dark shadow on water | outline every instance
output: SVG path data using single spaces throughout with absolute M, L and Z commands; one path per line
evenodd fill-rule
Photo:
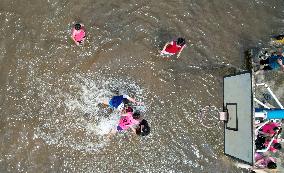
M 155 37 L 156 42 L 154 43 L 156 47 L 160 50 L 162 49 L 165 44 L 165 43 L 170 41 L 174 38 L 175 38 L 176 33 L 175 32 L 175 31 L 169 28 L 165 29 L 166 28 L 160 28 L 158 29 L 152 34 L 156 36 Z
M 244 56 L 245 58 L 244 62 L 245 64 L 244 65 L 245 69 L 250 70 L 253 68 L 252 65 L 252 59 L 251 54 L 249 50 L 248 50 L 244 52 Z

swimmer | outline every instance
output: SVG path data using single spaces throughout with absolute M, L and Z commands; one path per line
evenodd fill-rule
M 130 101 L 135 104 L 139 105 L 143 104 L 142 102 L 138 102 L 133 98 L 132 98 L 127 95 L 121 95 L 117 96 L 113 96 L 110 101 L 103 101 L 103 104 L 108 105 L 110 108 L 115 109 L 121 111 L 124 109 L 125 105 L 127 105 L 129 102 Z
M 177 54 L 177 57 L 178 59 L 182 51 L 186 45 L 185 39 L 180 37 L 176 40 L 174 40 L 170 42 L 166 43 L 163 49 L 160 53 L 161 53 L 161 56 L 164 56 L 169 57 L 173 55 Z
M 118 125 L 117 127 L 117 131 L 124 131 L 134 126 L 134 125 L 138 125 L 140 123 L 139 119 L 140 117 L 140 113 L 138 116 L 137 113 L 129 112 L 124 113 L 126 114 L 122 114 Z
M 85 29 L 83 24 L 78 23 L 76 24 L 75 24 L 72 30 L 71 37 L 75 43 L 75 44 L 79 46 L 81 43 L 82 45 L 86 37 L 86 34 Z
M 132 127 L 139 124 L 140 122 L 140 113 L 136 112 L 133 113 L 133 109 L 129 109 L 129 106 L 128 108 L 123 110 L 121 116 L 121 117 L 117 126 L 116 129 L 112 129 L 108 137 L 110 137 L 117 132 L 120 132 L 128 130 L 129 128 L 133 129 L 131 130 L 134 131 L 136 130 Z

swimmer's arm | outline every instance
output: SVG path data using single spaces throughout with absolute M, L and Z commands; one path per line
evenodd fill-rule
M 167 42 L 163 48 L 162 50 L 163 52 L 166 48 L 170 43 L 171 42 Z
M 75 43 L 75 44 L 79 46 L 79 44 L 72 35 L 71 37 L 72 39 Z
M 72 29 L 71 36 L 72 40 L 76 43 L 75 44 L 79 46 L 79 44 L 75 39 L 73 36 L 74 29 Z
M 280 66 L 281 71 L 284 71 L 284 66 L 282 60 L 283 59 L 277 59 L 277 62 Z
M 112 130 L 108 133 L 107 138 L 109 138 L 109 139 L 116 133 L 116 129 L 110 129 Z
M 105 105 L 109 106 L 109 101 L 107 100 L 102 100 L 104 101 L 99 101 L 99 103 L 101 103 Z
M 145 103 L 141 102 L 137 102 L 135 99 L 128 96 L 128 98 L 127 99 L 132 102 L 138 105 L 142 105 L 141 104 L 143 105 Z
M 74 36 L 73 38 L 74 27 L 71 32 L 71 37 L 74 42 L 76 42 Z
M 277 59 L 277 63 L 281 66 L 283 65 L 282 59 Z
M 136 129 L 132 127 L 130 127 L 133 133 L 136 134 Z
M 180 55 L 185 46 L 186 45 L 184 45 L 179 52 L 177 56 L 178 59 Z
M 74 37 L 73 36 L 72 34 L 71 36 L 72 40 L 76 43 L 76 41 Z

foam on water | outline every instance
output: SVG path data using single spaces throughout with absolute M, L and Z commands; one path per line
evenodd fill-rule
M 219 109 L 215 106 L 214 106 L 208 105 L 210 106 L 206 106 L 201 109 L 200 110 L 199 115 L 198 113 L 198 118 L 200 122 L 201 125 L 206 128 L 216 128 L 216 126 L 219 122 L 218 117 L 219 110 L 222 110 L 220 109 Z
M 17 121 L 21 121 L 27 119 L 38 119 L 38 124 L 35 128 L 34 135 L 34 139 L 42 139 L 48 144 L 57 147 L 67 147 L 76 150 L 91 152 L 98 151 L 108 145 L 109 139 L 105 137 L 117 124 L 119 119 L 119 113 L 115 111 L 110 112 L 108 108 L 102 107 L 99 103 L 103 100 L 107 100 L 117 94 L 128 94 L 139 101 L 147 102 L 143 97 L 146 95 L 147 91 L 139 86 L 134 80 L 124 77 L 118 79 L 114 77 L 105 77 L 101 71 L 84 73 L 71 72 L 67 74 L 58 74 L 48 69 L 41 71 L 39 64 L 41 57 L 37 57 L 29 61 L 24 61 L 18 58 L 17 67 L 14 72 L 9 71 L 9 84 L 6 90 L 5 104 L 9 106 L 2 110 L 10 113 L 7 119 L 12 126 Z M 138 107 L 135 108 L 141 111 L 146 111 L 147 107 Z
M 98 105 L 102 100 L 109 99 L 114 95 L 113 90 L 115 88 L 119 89 L 119 94 L 134 94 L 136 99 L 142 99 L 143 93 L 143 89 L 132 81 L 128 80 L 109 78 L 107 80 L 100 74 L 78 74 L 71 78 L 69 83 L 70 89 L 69 91 L 65 91 L 58 89 L 57 95 L 45 94 L 41 95 L 42 99 L 49 103 L 45 107 L 41 112 L 44 114 L 48 112 L 51 108 L 50 106 L 57 104 L 57 112 L 44 116 L 44 120 L 35 133 L 35 137 L 44 139 L 46 143 L 61 146 L 67 146 L 77 150 L 93 151 L 97 151 L 108 144 L 108 138 L 104 137 L 117 125 L 119 118 L 119 113 L 116 111 L 110 112 L 105 108 Z M 46 88 L 40 88 L 43 90 Z M 46 91 L 42 91 L 44 94 Z

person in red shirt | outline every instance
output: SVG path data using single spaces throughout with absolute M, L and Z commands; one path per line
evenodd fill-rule
M 177 54 L 177 57 L 178 59 L 182 51 L 186 45 L 185 39 L 180 37 L 179 38 L 170 42 L 166 43 L 166 44 L 161 52 L 160 52 L 162 56 L 171 56 Z
M 269 136 L 271 137 L 276 134 L 277 134 L 280 129 L 280 127 L 279 129 L 280 124 L 275 122 L 270 122 L 266 124 L 260 129 L 259 133 L 265 136 Z

